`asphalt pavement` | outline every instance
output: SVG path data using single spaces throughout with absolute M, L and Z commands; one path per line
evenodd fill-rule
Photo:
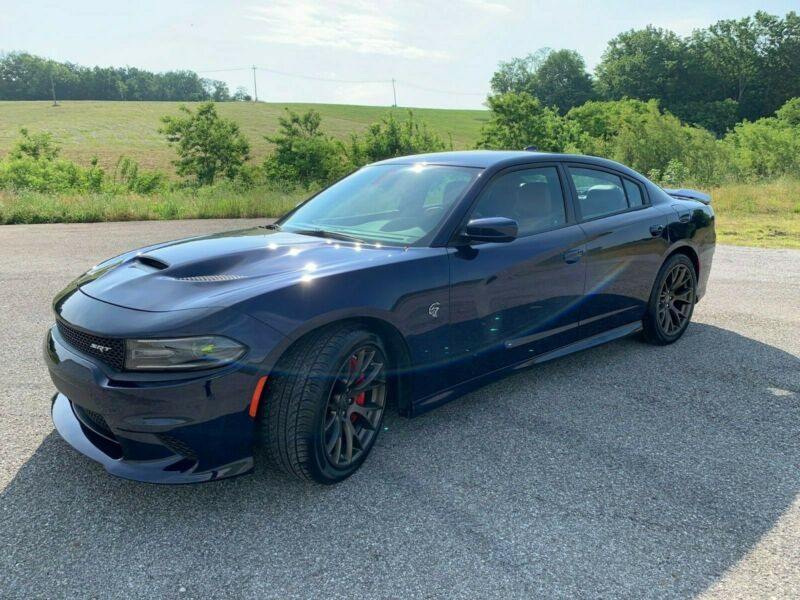
M 52 320 L 50 300 L 72 278 L 101 259 L 155 241 L 242 227 L 249 221 L 188 221 L 0 227 L 0 562 L 0 598 L 122 597 L 129 598 L 579 598 L 800 597 L 800 251 L 718 247 L 706 298 L 698 305 L 693 323 L 680 343 L 659 349 L 630 338 L 521 372 L 414 420 L 390 416 L 374 451 L 360 472 L 339 486 L 321 487 L 259 470 L 251 476 L 196 486 L 160 487 L 116 479 L 69 447 L 53 430 L 48 410 L 53 388 L 41 358 L 42 339 Z

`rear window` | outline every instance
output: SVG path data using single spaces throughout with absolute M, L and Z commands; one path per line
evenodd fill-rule
M 634 207 L 640 206 L 644 204 L 641 189 L 639 185 L 629 180 L 624 180 L 624 184 L 629 206 Z
M 576 168 L 570 167 L 569 171 L 578 194 L 578 200 L 582 219 L 593 219 L 628 209 L 628 204 L 621 177 L 607 172 L 588 168 Z

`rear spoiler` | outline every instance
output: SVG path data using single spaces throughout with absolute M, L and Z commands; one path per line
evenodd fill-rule
M 664 188 L 664 191 L 671 196 L 678 199 L 693 200 L 701 202 L 707 205 L 711 203 L 711 196 L 699 191 L 691 189 L 670 189 Z

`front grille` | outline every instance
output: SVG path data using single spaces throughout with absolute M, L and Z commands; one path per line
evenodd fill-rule
M 196 453 L 187 443 L 175 437 L 165 434 L 157 434 L 158 439 L 168 448 L 173 452 L 187 458 L 196 459 Z
M 77 329 L 61 320 L 57 320 L 57 327 L 65 342 L 82 353 L 95 357 L 117 370 L 122 370 L 124 365 L 124 340 L 93 335 Z

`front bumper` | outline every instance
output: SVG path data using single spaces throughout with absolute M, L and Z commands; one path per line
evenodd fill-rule
M 110 473 L 116 476 L 137 481 L 152 483 L 171 484 L 199 483 L 247 473 L 253 469 L 253 456 L 245 456 L 234 462 L 208 470 L 198 470 L 199 462 L 191 458 L 185 457 L 173 451 L 160 458 L 152 458 L 148 460 L 133 460 L 126 457 L 124 447 L 130 455 L 132 441 L 118 436 L 110 437 L 99 432 L 92 422 L 86 419 L 79 408 L 60 392 L 53 397 L 52 408 L 52 419 L 57 430 L 63 439 L 82 454 L 99 463 Z M 76 415 L 82 414 L 83 420 Z
M 153 483 L 190 483 L 208 481 L 247 473 L 253 469 L 254 419 L 249 413 L 250 402 L 259 378 L 266 374 L 265 355 L 282 340 L 282 336 L 270 328 L 242 314 L 219 329 L 246 344 L 251 350 L 240 363 L 205 371 L 174 373 L 133 373 L 116 371 L 96 358 L 86 355 L 69 345 L 54 325 L 45 339 L 44 357 L 52 380 L 58 392 L 53 399 L 52 416 L 56 429 L 67 442 L 83 454 L 100 463 L 112 474 L 129 479 Z M 87 304 L 81 313 L 95 319 L 102 313 L 110 323 L 130 323 L 132 311 L 92 300 L 81 299 Z M 89 329 L 85 322 L 76 323 L 72 325 Z

